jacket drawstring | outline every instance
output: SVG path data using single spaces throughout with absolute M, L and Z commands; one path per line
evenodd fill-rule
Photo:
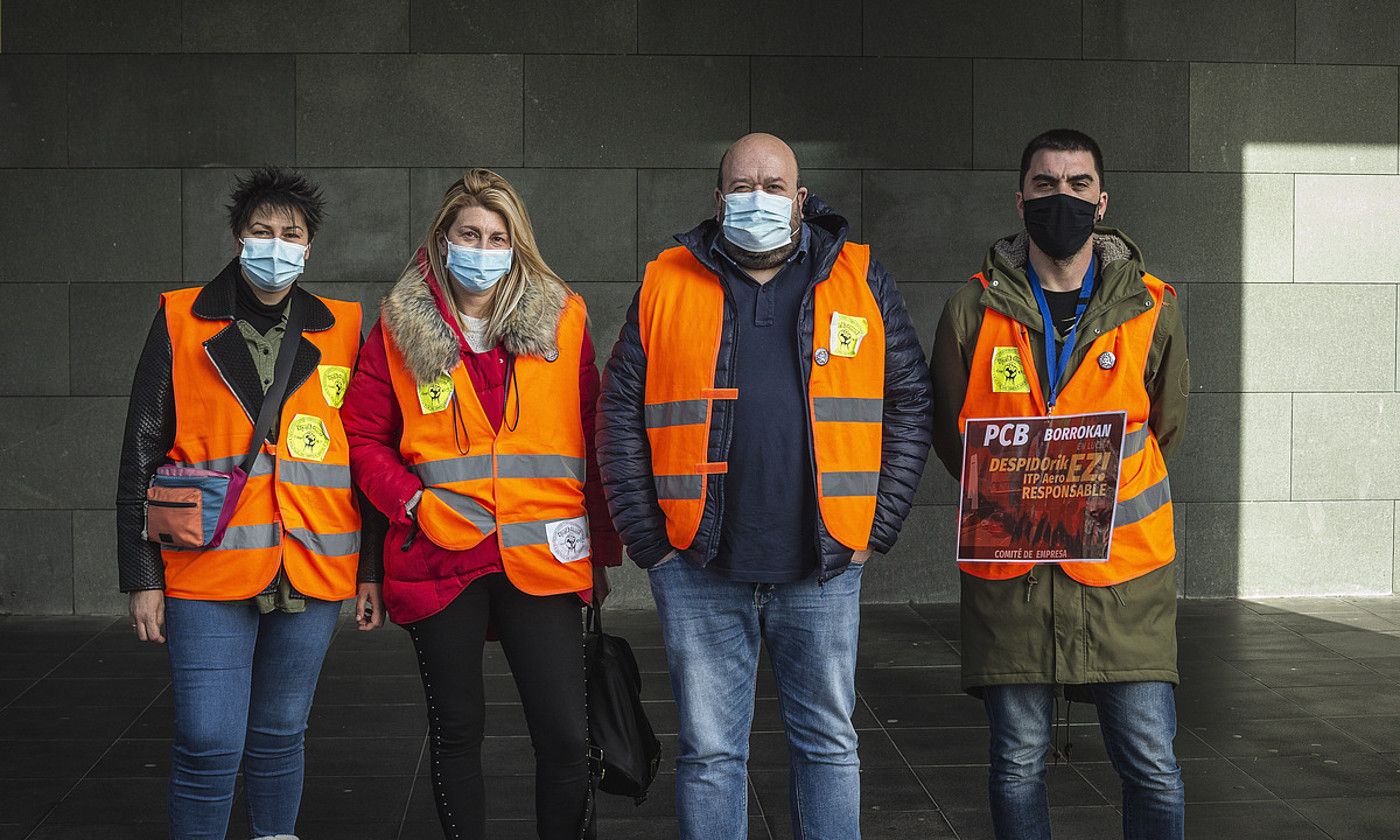
M 1033 571 L 1028 574 L 1026 580 L 1026 602 L 1027 604 L 1031 603 L 1034 586 L 1035 587 L 1039 582 Z
M 1056 708 L 1055 731 L 1052 737 L 1052 748 L 1054 759 L 1057 764 L 1061 761 L 1068 762 L 1072 761 L 1072 726 L 1070 720 L 1073 702 L 1065 697 L 1065 712 L 1062 719 L 1058 714 L 1059 698 L 1056 699 Z M 1061 729 L 1064 733 L 1063 744 L 1059 744 L 1060 740 L 1059 735 Z
M 507 429 L 512 432 L 517 430 L 521 412 L 519 389 L 515 363 L 515 355 L 508 357 L 506 384 L 507 392 L 505 404 L 503 421 Z M 513 423 L 509 420 L 509 407 L 511 394 L 515 396 L 515 419 Z
M 462 411 L 455 387 L 451 393 L 452 412 L 453 416 L 452 420 L 454 437 L 454 444 L 460 455 L 470 454 L 471 448 L 470 432 L 465 423 L 465 418 Z M 419 531 L 419 527 L 417 519 L 413 517 L 406 537 L 401 546 L 401 552 L 409 551 Z M 462 446 L 465 439 L 465 448 Z
M 465 419 L 461 410 L 455 387 L 451 394 L 453 414 L 454 443 L 460 455 L 466 455 L 470 453 L 471 449 L 470 433 L 465 424 Z M 462 440 L 465 436 L 466 448 L 462 448 Z

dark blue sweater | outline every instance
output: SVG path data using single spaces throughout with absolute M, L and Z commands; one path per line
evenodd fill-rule
M 710 242 L 710 250 L 737 314 L 735 324 L 737 348 L 734 386 L 738 389 L 725 485 L 726 497 L 718 554 L 709 568 L 734 581 L 773 583 L 792 582 L 810 575 L 817 567 L 815 478 L 805 431 L 808 425 L 806 392 L 799 356 L 798 328 L 803 298 L 815 281 L 812 254 L 812 237 L 828 235 L 803 224 L 799 246 L 783 268 L 766 284 L 758 284 L 726 254 L 719 234 Z

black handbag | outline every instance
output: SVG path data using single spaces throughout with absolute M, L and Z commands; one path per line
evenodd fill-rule
M 626 639 L 603 633 L 599 608 L 589 605 L 585 638 L 586 695 L 590 764 L 593 786 L 611 794 L 632 797 L 637 805 L 643 804 L 658 771 L 660 760 L 660 744 L 646 715 L 641 699 L 641 676 L 633 653 Z M 592 802 L 590 797 L 589 809 L 591 822 Z

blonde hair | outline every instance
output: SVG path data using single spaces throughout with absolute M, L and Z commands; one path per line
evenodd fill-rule
M 461 327 L 466 328 L 455 302 L 450 274 L 440 250 L 439 239 L 443 239 L 462 208 L 481 207 L 499 214 L 504 220 L 513 252 L 512 267 L 498 283 L 485 313 L 485 336 L 492 342 L 499 340 L 507 323 L 531 283 L 556 284 L 567 294 L 572 290 L 546 263 L 540 253 L 524 202 L 510 183 L 500 175 L 488 169 L 472 168 L 446 190 L 440 208 L 426 233 L 422 245 L 439 292 L 449 301 Z M 425 279 L 419 261 L 413 258 L 403 274 Z

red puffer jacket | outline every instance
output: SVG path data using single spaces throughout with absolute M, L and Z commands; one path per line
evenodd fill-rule
M 408 467 L 398 451 L 404 421 L 392 387 L 383 336 L 385 318 L 407 356 L 416 348 L 404 348 L 405 341 L 453 339 L 486 415 L 498 430 L 504 415 L 509 347 L 529 344 L 531 336 L 507 334 L 493 350 L 478 354 L 469 348 L 420 251 L 419 264 L 429 280 L 410 276 L 398 282 L 385 301 L 381 320 L 375 324 L 363 348 L 341 412 L 350 445 L 352 476 L 369 500 L 390 519 L 384 549 L 384 599 L 389 618 L 400 625 L 420 620 L 442 610 L 477 577 L 503 571 L 497 540 L 493 537 L 466 551 L 444 550 L 419 533 L 406 551 L 403 547 L 412 523 L 404 506 L 423 487 L 419 478 Z M 585 332 L 580 365 L 581 421 L 588 444 L 585 501 L 590 523 L 594 566 L 615 566 L 621 563 L 621 544 L 610 520 L 597 471 L 594 447 L 594 410 L 599 387 L 592 340 Z M 512 320 L 507 329 L 536 330 L 547 321 L 537 310 Z M 548 305 L 549 296 L 527 294 L 521 307 Z M 591 589 L 579 594 L 589 601 Z

